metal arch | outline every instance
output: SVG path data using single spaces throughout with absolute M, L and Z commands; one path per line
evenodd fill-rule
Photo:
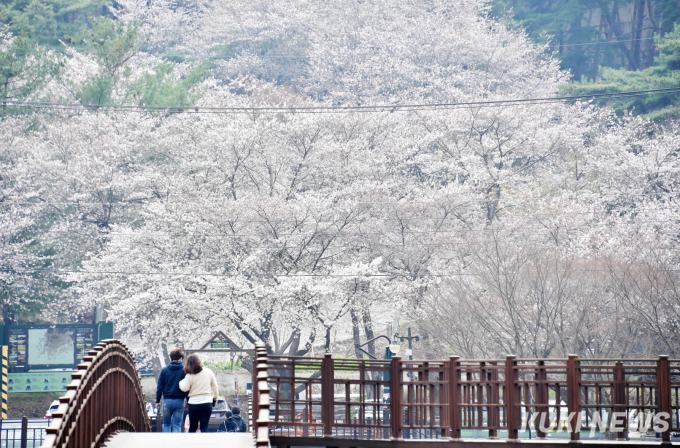
M 387 339 L 389 345 L 392 341 L 386 336 L 384 335 L 380 335 L 378 336 L 373 338 L 369 340 L 362 344 L 355 344 L 355 348 L 365 354 L 369 356 L 369 358 L 378 360 L 377 359 L 379 358 L 377 358 L 366 351 L 362 348 L 364 346 L 381 338 L 383 338 Z

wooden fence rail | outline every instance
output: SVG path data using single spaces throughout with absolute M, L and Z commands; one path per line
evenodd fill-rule
M 258 409 L 259 432 L 268 415 L 268 432 L 275 437 L 328 437 L 378 440 L 460 438 L 463 430 L 484 431 L 491 438 L 519 439 L 521 431 L 533 431 L 534 437 L 545 438 L 548 431 L 567 431 L 572 441 L 580 440 L 581 432 L 593 428 L 613 434 L 618 440 L 625 440 L 629 428 L 641 428 L 646 433 L 646 424 L 653 425 L 665 443 L 670 442 L 672 432 L 680 432 L 680 360 L 670 360 L 666 355 L 653 359 L 580 359 L 575 355 L 557 359 L 521 359 L 511 356 L 498 360 L 466 360 L 455 356 L 445 360 L 403 360 L 397 356 L 389 360 L 368 360 L 340 359 L 327 355 L 322 358 L 271 356 L 261 346 L 257 356 L 257 386 L 260 393 L 265 387 L 269 393 L 261 408 L 256 401 L 264 396 L 253 391 L 254 409 Z

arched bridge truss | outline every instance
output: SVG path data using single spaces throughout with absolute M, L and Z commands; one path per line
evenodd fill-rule
M 52 413 L 53 419 L 48 429 L 42 448 L 100 448 L 109 437 L 118 432 L 147 432 L 151 430 L 134 357 L 124 344 L 116 340 L 104 340 L 90 351 L 73 375 L 71 384 L 67 386 L 67 393 L 59 399 L 61 403 L 57 411 Z

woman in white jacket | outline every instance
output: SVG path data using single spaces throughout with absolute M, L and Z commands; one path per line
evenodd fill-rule
M 218 386 L 215 376 L 211 370 L 203 367 L 200 360 L 197 355 L 191 354 L 187 359 L 184 369 L 186 375 L 184 379 L 180 381 L 179 388 L 183 391 L 188 393 L 188 413 L 190 422 L 189 427 L 189 433 L 195 433 L 199 425 L 202 433 L 207 432 L 209 422 L 213 407 L 215 406 L 218 396 Z

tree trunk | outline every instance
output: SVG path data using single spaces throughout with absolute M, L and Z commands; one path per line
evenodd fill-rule
M 637 0 L 634 6 L 634 13 L 631 34 L 631 50 L 635 64 L 636 69 L 641 68 L 641 41 L 643 25 L 646 0 Z
M 367 340 L 371 340 L 375 337 L 369 312 L 367 309 L 363 309 L 362 316 L 364 327 L 364 329 Z M 368 345 L 368 352 L 371 356 L 376 357 L 375 342 L 370 342 Z
M 358 359 L 363 359 L 363 353 L 356 347 L 361 344 L 360 335 L 359 317 L 357 313 L 356 309 L 352 308 L 350 312 L 351 316 L 352 324 L 352 332 L 354 347 L 355 357 Z

